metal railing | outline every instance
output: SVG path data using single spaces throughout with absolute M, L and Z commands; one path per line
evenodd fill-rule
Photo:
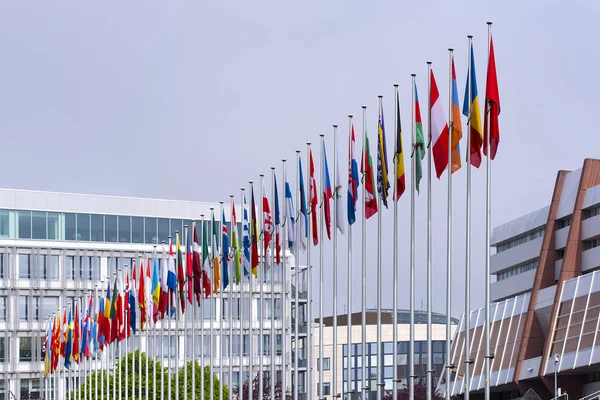
M 593 393 L 587 395 L 581 398 L 580 400 L 593 400 L 600 399 L 600 390 Z

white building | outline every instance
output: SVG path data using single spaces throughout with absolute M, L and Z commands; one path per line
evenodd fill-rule
M 130 266 L 142 256 L 151 255 L 156 245 L 168 240 L 168 236 L 192 226 L 192 219 L 200 220 L 202 214 L 209 220 L 212 206 L 216 211 L 215 220 L 219 221 L 220 204 L 216 203 L 73 194 L 1 189 L 0 196 L 0 399 L 24 398 L 39 399 L 43 386 L 42 336 L 46 327 L 44 320 L 64 307 L 88 296 L 98 282 L 104 281 L 100 289 L 105 290 L 107 280 L 119 268 Z M 215 300 L 203 300 L 205 332 L 208 336 L 211 314 L 205 311 L 212 308 L 213 328 L 219 327 L 219 316 L 224 312 L 223 332 L 229 331 L 229 308 L 231 303 L 233 331 L 233 357 L 228 356 L 228 346 L 224 346 L 222 355 L 217 352 L 222 346 L 217 337 L 214 347 L 213 364 L 218 366 L 219 360 L 227 360 L 223 373 L 223 382 L 229 381 L 228 359 L 233 363 L 232 385 L 237 387 L 240 377 L 240 360 L 246 366 L 244 374 L 248 375 L 249 353 L 249 329 L 247 303 L 240 301 L 239 287 L 231 284 L 232 292 L 224 291 L 224 308 Z M 281 317 L 281 269 L 274 268 L 275 362 L 280 370 L 284 355 L 287 361 L 287 387 L 291 388 L 293 321 L 296 291 L 294 274 L 296 270 L 293 257 L 288 256 L 285 305 L 287 316 L 283 331 Z M 298 290 L 301 340 L 299 345 L 300 367 L 300 393 L 304 392 L 306 363 L 302 346 L 306 336 L 306 287 L 305 274 L 301 272 Z M 253 302 L 254 316 L 254 372 L 258 371 L 259 289 L 263 288 L 266 299 L 271 299 L 270 272 L 264 285 L 254 284 Z M 264 363 L 268 371 L 271 358 L 271 302 L 266 300 L 264 321 Z M 155 346 L 152 339 L 142 341 L 141 345 L 152 357 Z M 184 339 L 182 333 L 179 337 L 180 362 L 183 362 Z M 204 349 L 204 363 L 209 365 L 208 350 L 211 345 L 206 339 Z M 188 361 L 192 356 L 191 341 L 186 343 Z M 135 350 L 141 344 L 137 335 L 133 340 Z M 197 345 L 196 357 L 201 359 L 203 350 Z M 287 354 L 282 355 L 282 334 Z M 225 205 L 225 216 L 229 219 L 229 205 Z M 242 285 L 246 297 L 249 284 Z M 165 346 L 175 342 L 165 338 Z

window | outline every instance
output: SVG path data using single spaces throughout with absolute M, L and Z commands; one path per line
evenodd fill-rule
M 5 296 L 0 296 L 0 321 L 6 321 L 7 313 L 7 297 Z
M 117 216 L 109 215 L 105 215 L 104 219 L 105 225 L 105 241 L 108 242 L 117 242 Z
M 19 278 L 22 279 L 30 279 L 31 277 L 31 270 L 30 255 L 28 254 L 19 254 L 18 256 L 19 268 Z
M 59 214 L 57 213 L 47 212 L 47 239 L 53 240 L 64 239 L 59 233 Z
M 497 274 L 497 281 L 501 281 L 509 278 L 513 276 L 518 275 L 537 268 L 538 266 L 538 259 L 535 259 L 515 267 L 508 269 Z
M 77 214 L 77 234 L 76 236 L 79 241 L 90 241 L 90 214 Z
M 584 250 L 587 250 L 600 246 L 600 238 L 594 238 L 596 239 L 588 240 L 587 240 L 583 242 L 583 246 Z
M 42 278 L 49 280 L 58 280 L 59 268 L 59 255 L 44 255 L 42 259 L 43 265 L 43 274 Z
M 10 223 L 9 225 L 10 217 L 10 211 L 8 210 L 0 210 L 0 237 L 4 238 L 8 238 L 10 233 Z
M 75 279 L 75 256 L 67 256 L 66 259 L 66 264 L 65 269 L 66 279 L 73 280 Z
M 525 243 L 536 239 L 543 236 L 545 230 L 545 226 L 544 226 L 527 233 L 522 234 L 500 245 L 496 246 L 498 253 L 505 251 L 511 248 Z
M 91 279 L 91 257 L 85 256 L 80 256 L 80 264 L 79 277 L 84 280 L 88 280 Z
M 122 243 L 131 243 L 131 218 L 128 216 L 118 216 L 118 241 Z
M 28 307 L 29 301 L 29 297 L 27 296 L 19 296 L 18 303 L 18 312 L 19 320 L 22 321 L 27 321 L 29 318 L 29 311 Z
M 104 228 L 103 219 L 104 219 L 103 215 L 91 215 L 90 220 L 90 241 L 100 242 L 104 241 Z
M 32 239 L 47 239 L 46 224 L 46 212 L 32 211 Z
M 18 229 L 18 238 L 23 239 L 31 239 L 31 211 L 17 211 Z
M 28 361 L 26 362 L 33 361 L 32 337 L 20 337 L 19 340 L 19 361 Z
M 170 222 L 171 222 L 170 233 L 174 241 L 175 239 L 175 233 L 178 231 L 181 235 L 183 232 L 182 228 L 183 226 L 183 221 L 180 219 L 171 219 Z
M 30 400 L 37 400 L 41 399 L 40 379 L 20 379 L 20 398 Z
M 329 396 L 330 394 L 330 384 L 329 382 L 325 382 L 323 385 L 323 390 L 322 395 L 325 396 Z M 321 393 L 320 392 L 320 382 L 317 387 L 317 394 Z
M 327 371 L 330 370 L 330 358 L 328 357 L 323 359 L 323 371 Z M 317 364 L 317 369 L 319 372 L 321 364 L 320 359 L 318 359 Z
M 145 243 L 152 244 L 158 244 L 157 222 L 157 218 L 145 218 L 144 231 L 144 237 Z
M 36 300 L 41 301 L 41 305 L 37 305 L 40 309 L 38 317 L 35 319 L 40 320 L 44 320 L 49 317 L 54 313 L 58 312 L 59 301 L 58 297 L 45 296 L 43 297 L 35 297 Z
M 68 240 L 76 240 L 76 218 L 75 214 L 65 213 L 65 239 Z
M 8 256 L 3 253 L 0 253 L 0 279 L 4 279 L 6 277 L 5 264 L 5 256 Z
M 600 215 L 600 206 L 596 206 L 596 207 L 585 209 L 583 212 L 583 219 L 586 219 L 591 218 L 595 216 Z
M 558 229 L 563 229 L 561 228 L 569 227 L 571 224 L 571 216 L 560 219 L 560 220 L 557 221 L 558 227 Z
M 158 241 L 161 242 L 167 242 L 169 234 L 169 220 L 167 219 L 159 218 L 158 221 Z
M 144 218 L 142 217 L 132 217 L 131 221 L 131 225 L 132 243 L 144 243 Z
M 10 353 L 6 351 L 6 344 L 5 339 L 4 337 L 0 337 L 0 362 L 4 362 L 8 360 L 9 359 L 5 356 Z M 2 398 L 0 395 L 0 399 Z

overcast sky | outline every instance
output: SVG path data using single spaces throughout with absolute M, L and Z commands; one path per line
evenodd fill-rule
M 461 101 L 466 77 L 467 34 L 473 34 L 480 96 L 485 93 L 486 21 L 493 21 L 502 113 L 500 117 L 501 141 L 493 172 L 493 225 L 501 224 L 548 204 L 558 169 L 579 169 L 585 157 L 599 157 L 599 141 L 592 117 L 598 113 L 599 78 L 596 52 L 600 30 L 597 21 L 600 3 L 593 1 L 416 1 L 310 1 L 296 2 L 235 1 L 107 2 L 95 4 L 77 1 L 26 2 L 5 0 L 0 5 L 0 128 L 2 133 L 1 182 L 2 187 L 206 201 L 222 201 L 275 164 L 279 169 L 282 157 L 294 161 L 297 148 L 304 151 L 307 140 L 318 144 L 319 133 L 325 133 L 331 160 L 333 147 L 331 124 L 340 124 L 341 166 L 346 169 L 347 114 L 360 115 L 360 105 L 368 105 L 368 128 L 372 143 L 376 143 L 377 95 L 384 95 L 390 161 L 393 147 L 393 83 L 400 85 L 405 146 L 410 139 L 410 73 L 417 73 L 424 120 L 426 107 L 426 61 L 432 61 L 446 111 L 448 107 L 448 47 L 454 47 Z M 434 311 L 445 312 L 445 255 L 446 175 L 433 183 Z M 483 305 L 485 169 L 473 171 L 473 307 Z M 453 315 L 458 317 L 464 308 L 464 210 L 466 169 L 455 173 L 455 225 Z M 425 307 L 426 190 L 417 200 L 417 308 Z M 410 204 L 408 193 L 400 200 L 400 306 L 407 308 Z M 391 307 L 392 209 L 384 211 L 384 307 Z M 368 306 L 376 305 L 376 217 L 368 221 Z M 340 313 L 346 303 L 346 237 L 340 239 Z M 326 244 L 325 313 L 331 313 L 331 244 Z M 360 226 L 355 224 L 354 277 L 360 273 Z M 360 310 L 360 280 L 354 280 L 353 310 Z M 318 251 L 313 251 L 315 271 L 318 275 Z M 356 120 L 359 151 L 361 119 Z

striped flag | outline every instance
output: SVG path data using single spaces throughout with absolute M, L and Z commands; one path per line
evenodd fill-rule
M 330 180 L 326 151 L 325 143 L 323 139 L 323 156 L 324 168 L 322 172 L 322 182 L 321 180 L 324 217 L 327 236 L 331 241 L 331 200 L 333 197 L 332 188 Z
M 299 244 L 302 251 L 305 251 L 307 247 L 308 233 L 308 222 L 307 201 L 304 183 L 303 174 L 303 170 L 302 165 L 301 158 L 299 158 L 299 184 L 300 198 L 299 211 L 301 215 L 299 219 L 300 229 L 300 233 Z
M 390 185 L 388 175 L 387 153 L 385 136 L 385 132 L 383 110 L 381 102 L 380 103 L 379 117 L 378 124 L 378 137 L 377 160 L 377 190 L 380 198 L 383 204 L 387 209 L 388 206 L 387 201 Z
M 452 59 L 452 102 L 451 106 L 452 118 L 452 147 L 451 162 L 452 174 L 461 168 L 460 149 L 459 143 L 462 137 L 462 127 L 458 93 L 457 83 L 455 70 L 454 57 Z
M 348 222 L 351 226 L 356 220 L 356 205 L 358 197 L 358 188 L 359 184 L 358 171 L 358 166 L 355 154 L 355 141 L 354 126 L 352 123 L 351 132 L 349 136 L 348 155 L 348 189 L 347 206 Z
M 312 150 L 310 150 L 309 155 L 310 177 L 309 176 L 310 182 L 309 190 L 310 200 L 310 204 L 311 208 L 310 210 L 312 223 L 312 227 L 313 245 L 316 246 L 319 240 L 318 235 L 317 215 L 318 199 L 316 184 L 316 181 L 314 175 L 315 170 L 313 158 L 312 154 Z
M 471 165 L 479 169 L 482 160 L 481 149 L 483 142 L 482 136 L 481 115 L 479 105 L 474 54 L 473 45 L 471 45 L 471 63 L 468 74 L 463 105 L 463 114 L 469 118 L 470 133 L 470 151 Z M 470 92 L 471 104 L 469 104 L 469 94 Z M 470 75 L 470 83 L 468 78 Z
M 212 216 L 212 231 L 211 254 L 213 262 L 213 293 L 216 294 L 220 292 L 221 286 L 221 281 L 219 263 L 219 258 L 220 258 L 218 246 L 218 232 L 217 225 L 213 211 Z
M 395 196 L 395 200 L 397 200 L 401 197 L 404 192 L 406 187 L 405 182 L 404 154 L 402 139 L 402 133 L 400 111 L 400 105 L 398 92 L 396 102 L 397 103 L 396 116 L 397 120 L 396 141 L 396 145 L 394 157 L 394 160 L 396 164 L 395 168 L 396 190 Z
M 433 70 L 430 70 L 430 99 L 431 127 L 430 131 L 432 136 L 429 141 L 433 144 L 432 151 L 437 177 L 439 179 L 445 170 L 448 163 L 448 125 L 446 119 L 445 114 Z
M 222 229 L 222 239 L 221 243 L 222 249 L 222 266 L 223 286 L 223 290 L 226 289 L 229 284 L 229 263 L 230 259 L 229 254 L 229 239 L 227 227 L 224 210 L 222 213 L 222 221 L 221 225 Z
M 271 267 L 272 265 L 270 250 L 270 244 L 272 239 L 273 231 L 273 223 L 270 208 L 268 197 L 265 190 L 264 183 L 262 189 L 263 197 L 262 201 L 263 209 L 263 243 L 264 247 L 263 250 L 265 265 L 265 270 Z
M 258 267 L 259 263 L 258 250 L 258 226 L 257 221 L 255 199 L 254 195 L 253 186 L 251 186 L 251 202 L 250 206 L 251 210 L 251 227 L 250 231 L 251 245 L 251 273 L 258 279 Z
M 202 289 L 202 271 L 200 253 L 199 244 L 197 235 L 196 224 L 196 220 L 193 223 L 193 256 L 192 260 L 193 280 L 193 290 L 196 297 L 196 301 L 198 305 L 200 305 Z
M 368 219 L 378 212 L 378 207 L 375 192 L 374 174 L 372 160 L 370 153 L 368 135 L 365 139 L 365 145 L 361 165 L 361 172 L 364 176 L 365 204 L 365 217 Z
M 339 159 L 336 151 L 336 154 L 334 154 L 336 166 L 335 186 L 334 194 L 335 198 L 336 206 L 336 226 L 339 231 L 343 234 L 345 231 L 346 222 L 344 216 L 345 212 L 343 199 L 342 192 L 342 182 L 340 172 Z
M 208 229 L 207 227 L 209 223 L 208 221 L 203 221 L 202 256 L 202 282 L 205 298 L 208 298 L 211 294 L 211 290 L 210 273 L 209 275 L 210 267 L 210 261 L 208 243 Z
M 418 193 L 419 191 L 419 184 L 423 174 L 422 169 L 422 161 L 425 155 L 425 149 L 423 131 L 421 115 L 417 89 L 416 82 L 414 87 L 415 103 L 415 132 L 414 155 L 416 162 L 416 169 L 415 186 Z
M 285 185 L 286 215 L 287 236 L 288 240 L 288 247 L 295 251 L 295 248 L 298 244 L 296 240 L 296 223 L 295 212 L 291 189 L 289 182 L 286 181 Z
M 242 262 L 244 270 L 244 276 L 248 276 L 250 272 L 250 249 L 251 247 L 249 222 L 248 207 L 245 194 L 244 193 L 243 200 L 243 221 L 242 225 L 243 231 L 242 246 L 243 244 L 243 253 Z
M 238 242 L 238 229 L 235 205 L 232 198 L 231 207 L 231 211 L 232 219 L 231 226 L 232 234 L 231 232 L 232 240 L 232 247 L 234 260 L 235 274 L 235 280 L 236 284 L 241 284 L 241 269 L 240 256 L 241 258 L 240 250 Z
M 281 224 L 280 217 L 278 188 L 277 185 L 276 176 L 274 176 L 274 217 L 275 251 L 275 265 L 281 264 L 281 245 L 280 230 Z

